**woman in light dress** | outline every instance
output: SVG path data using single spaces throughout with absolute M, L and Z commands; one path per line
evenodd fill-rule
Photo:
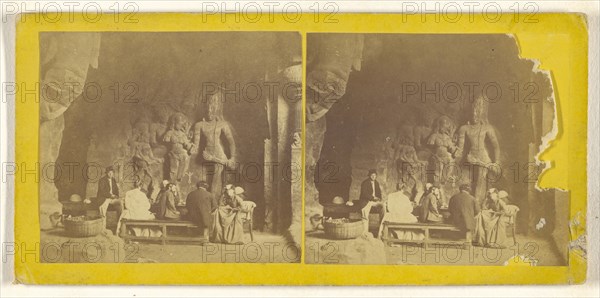
M 122 214 L 117 229 L 118 232 L 121 227 L 121 219 L 144 220 L 155 220 L 155 215 L 150 212 L 151 203 L 146 194 L 142 189 L 142 183 L 140 179 L 136 179 L 134 183 L 134 189 L 127 191 L 125 195 L 124 204 L 125 209 Z M 162 235 L 162 231 L 158 228 L 148 228 L 130 227 L 131 231 L 135 236 L 148 237 L 159 237 Z M 127 233 L 130 231 L 125 231 L 123 232 Z
M 410 200 L 403 184 L 397 186 L 398 191 L 389 194 L 386 203 L 386 212 L 384 215 L 379 231 L 380 238 L 386 235 L 382 235 L 383 231 L 383 222 L 404 223 L 417 223 L 418 219 L 412 214 L 413 210 L 413 204 Z M 417 232 L 410 230 L 395 229 L 391 230 L 391 236 L 401 240 L 423 240 L 425 235 L 421 232 Z

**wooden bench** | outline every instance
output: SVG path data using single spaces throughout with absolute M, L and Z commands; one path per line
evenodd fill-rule
M 472 239 L 472 235 L 470 231 L 465 233 L 465 237 L 464 241 L 449 240 L 443 239 L 430 239 L 430 231 L 433 230 L 445 231 L 460 232 L 462 231 L 453 225 L 445 224 L 436 224 L 414 223 L 398 223 L 385 221 L 383 224 L 382 239 L 386 245 L 390 245 L 393 243 L 411 243 L 422 244 L 425 249 L 431 244 L 457 245 L 458 246 L 471 246 Z M 391 234 L 393 229 L 405 230 L 422 231 L 424 234 L 424 240 L 405 240 L 393 238 Z
M 126 241 L 139 240 L 160 240 L 163 245 L 167 243 L 167 241 L 196 242 L 205 242 L 209 240 L 206 237 L 198 236 L 183 236 L 169 235 L 168 230 L 169 227 L 199 228 L 198 226 L 190 221 L 180 220 L 143 220 L 121 219 L 121 226 L 120 237 Z M 159 237 L 145 237 L 132 235 L 127 232 L 129 227 L 152 228 L 160 228 L 163 234 Z

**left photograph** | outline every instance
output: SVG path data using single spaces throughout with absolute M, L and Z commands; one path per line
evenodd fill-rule
M 41 175 L 39 192 L 40 254 L 42 263 L 300 263 L 302 228 L 302 58 L 301 35 L 296 32 L 45 32 L 40 34 L 40 99 L 39 156 Z

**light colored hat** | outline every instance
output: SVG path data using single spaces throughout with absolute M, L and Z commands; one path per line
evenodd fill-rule
M 434 185 L 431 183 L 426 183 L 425 188 L 427 190 L 428 190 Z
M 236 186 L 234 190 L 235 190 L 235 193 L 239 195 L 239 194 L 243 194 L 244 193 L 244 189 L 242 187 Z
M 73 194 L 71 195 L 69 200 L 72 202 L 79 202 L 83 201 L 80 195 L 76 194 Z
M 342 197 L 338 196 L 337 196 L 335 197 L 334 197 L 332 202 L 337 205 L 341 205 L 345 203 L 345 201 Z
M 498 192 L 499 199 L 500 198 L 506 198 L 508 197 L 508 193 L 506 191 L 502 190 Z
M 170 183 L 169 180 L 163 180 L 162 183 L 163 187 L 165 187 Z

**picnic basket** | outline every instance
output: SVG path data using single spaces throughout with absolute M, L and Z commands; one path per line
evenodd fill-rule
M 95 236 L 99 234 L 104 230 L 102 218 L 98 217 L 76 216 L 78 217 L 63 218 L 62 221 L 67 235 L 74 237 L 91 237 Z
M 364 229 L 362 220 L 358 219 L 350 220 L 346 222 L 334 222 L 324 221 L 323 224 L 325 234 L 328 238 L 335 239 L 353 239 L 359 237 L 363 233 Z

